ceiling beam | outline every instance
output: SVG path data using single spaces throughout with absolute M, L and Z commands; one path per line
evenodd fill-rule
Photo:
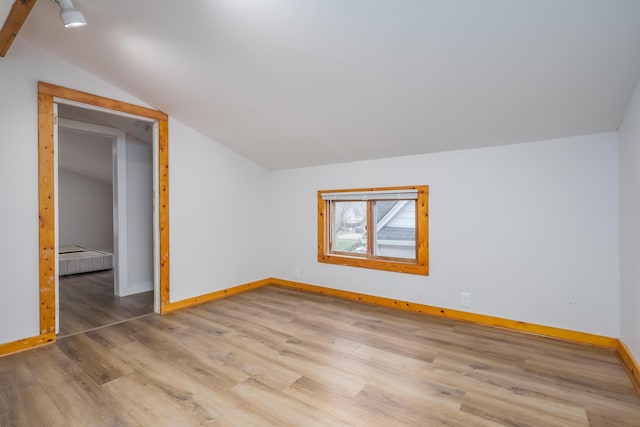
M 0 32 L 0 58 L 5 56 L 23 24 L 37 0 L 15 0 Z

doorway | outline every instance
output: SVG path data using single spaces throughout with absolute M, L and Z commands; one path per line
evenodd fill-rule
M 63 103 L 56 103 L 57 163 L 56 193 L 58 276 L 56 287 L 57 303 L 57 335 L 61 337 L 117 323 L 151 313 L 154 307 L 153 230 L 153 184 L 152 155 L 154 122 L 102 112 Z
M 56 215 L 56 186 L 57 154 L 55 147 L 56 103 L 70 105 L 154 122 L 153 153 L 153 260 L 154 282 L 153 287 L 155 292 L 154 311 L 159 314 L 169 302 L 169 221 L 168 198 L 168 119 L 167 115 L 159 111 L 46 83 L 38 82 L 38 133 L 39 215 L 40 219 L 39 248 L 40 279 L 39 283 L 40 309 L 40 335 L 36 340 L 42 342 L 55 340 L 55 336 L 58 306 L 55 293 L 58 265 Z

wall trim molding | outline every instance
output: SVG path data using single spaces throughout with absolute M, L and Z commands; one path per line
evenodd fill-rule
M 640 365 L 624 342 L 619 339 L 593 334 L 554 327 L 535 324 L 485 315 L 455 310 L 409 302 L 330 288 L 275 278 L 271 278 L 269 284 L 330 296 L 338 297 L 360 302 L 451 319 L 461 321 L 465 321 L 491 327 L 497 327 L 550 338 L 609 348 L 615 351 L 638 393 L 640 394 Z
M 170 301 L 169 214 L 169 200 L 168 115 L 160 111 L 40 81 L 38 87 L 38 198 L 39 220 L 39 283 L 40 335 L 55 334 L 56 316 L 55 287 L 57 268 L 55 264 L 56 241 L 55 215 L 56 203 L 55 199 L 54 107 L 56 100 L 65 100 L 101 108 L 118 111 L 151 119 L 158 122 L 158 158 L 154 168 L 158 175 L 158 223 L 154 232 L 158 233 L 159 257 L 159 293 L 160 309 Z
M 599 335 L 507 319 L 474 313 L 455 310 L 381 297 L 275 278 L 267 278 L 256 281 L 178 301 L 164 304 L 161 310 L 161 314 L 166 314 L 263 287 L 271 285 L 278 286 L 380 306 L 472 323 L 492 327 L 496 327 L 556 339 L 614 349 L 623 366 L 627 371 L 632 382 L 640 395 L 640 365 L 624 342 L 619 339 Z M 5 356 L 49 344 L 54 343 L 56 338 L 53 332 L 0 345 L 0 357 Z
M 48 333 L 42 335 L 36 336 L 15 341 L 3 344 L 0 344 L 0 357 L 3 357 L 21 352 L 54 343 L 56 339 L 55 333 Z
M 560 328 L 535 324 L 491 316 L 433 306 L 359 293 L 341 290 L 274 278 L 270 280 L 272 284 L 330 296 L 340 297 L 355 301 L 413 312 L 423 313 L 429 315 L 470 322 L 487 326 L 498 327 L 543 336 L 611 348 L 617 348 L 618 339 L 614 338 Z
M 319 294 L 347 299 L 364 303 L 457 320 L 465 321 L 492 327 L 498 327 L 558 339 L 615 349 L 621 348 L 619 339 L 589 333 L 501 318 L 497 317 L 410 302 L 314 285 L 298 282 L 275 278 L 268 278 L 230 288 L 224 289 L 207 294 L 171 303 L 163 307 L 162 314 L 186 308 L 254 289 L 269 285 L 275 285 L 304 291 Z
M 244 284 L 229 288 L 223 289 L 206 294 L 170 303 L 163 305 L 161 312 L 163 315 L 174 311 L 202 304 L 208 302 L 227 297 L 261 287 L 272 284 L 274 279 L 264 279 Z
M 622 340 L 618 340 L 618 344 L 616 348 L 618 356 L 619 357 L 638 393 L 640 394 L 640 365 L 633 355 L 630 350 L 627 346 Z

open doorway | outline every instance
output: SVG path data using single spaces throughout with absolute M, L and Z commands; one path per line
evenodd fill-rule
M 57 163 L 55 133 L 55 104 L 62 101 L 68 104 L 77 104 L 97 110 L 113 112 L 127 116 L 141 117 L 154 121 L 153 165 L 154 173 L 154 299 L 154 312 L 161 314 L 170 303 L 170 282 L 169 278 L 170 264 L 169 237 L 169 157 L 168 116 L 163 112 L 149 108 L 43 82 L 38 82 L 38 202 L 39 224 L 39 296 L 40 334 L 24 343 L 25 348 L 39 345 L 56 340 L 56 328 L 58 305 L 56 300 L 57 264 L 58 260 L 57 247 L 56 206 L 56 179 Z
M 57 117 L 57 237 L 58 269 L 57 298 L 58 304 L 57 329 L 59 337 L 65 336 L 120 322 L 154 312 L 153 206 L 153 121 L 109 113 L 63 103 L 56 103 Z

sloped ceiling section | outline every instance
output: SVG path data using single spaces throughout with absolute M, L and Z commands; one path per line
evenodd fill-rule
M 0 0 L 0 26 L 4 23 L 14 2 L 14 0 Z
M 640 0 L 481 0 L 232 0 L 173 2 L 113 0 L 105 1 L 73 0 L 88 18 L 89 26 L 66 31 L 59 22 L 57 5 L 49 1 L 38 1 L 20 35 L 108 81 L 271 170 L 514 143 L 615 130 L 619 126 L 640 72 Z
M 36 0 L 0 0 L 0 58 L 5 57 L 14 40 L 34 5 Z

